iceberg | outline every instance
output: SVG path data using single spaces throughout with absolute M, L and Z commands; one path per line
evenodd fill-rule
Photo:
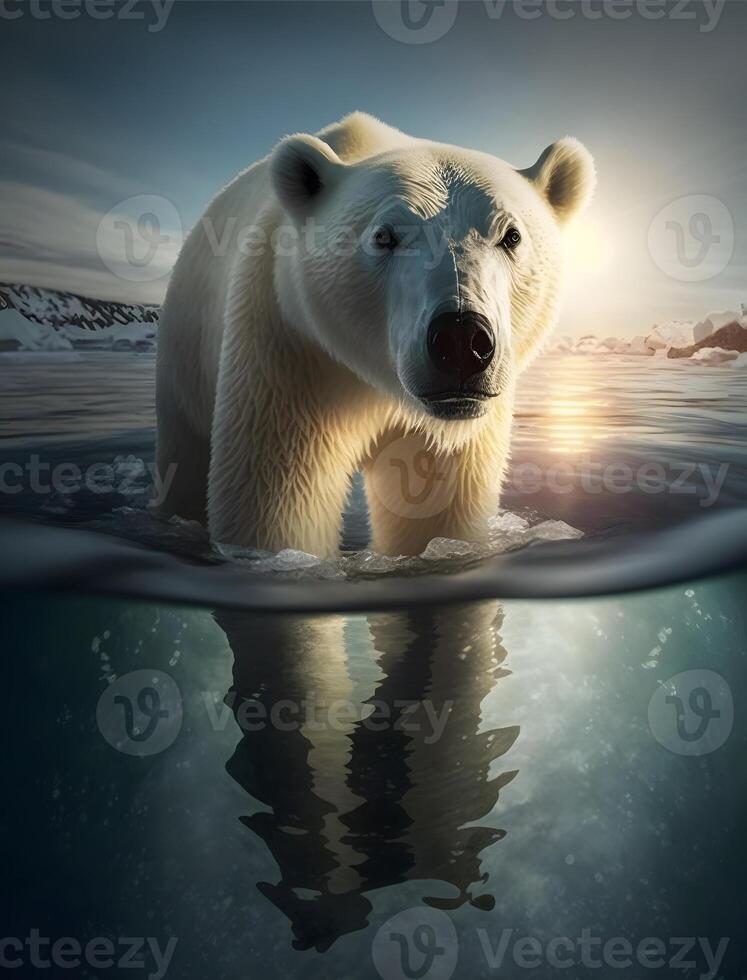
M 614 352 L 618 346 L 620 346 L 622 342 L 621 338 L 611 336 L 606 338 L 600 342 L 599 347 L 600 351 L 603 349 L 610 352 Z
M 36 323 L 27 319 L 15 309 L 5 309 L 0 311 L 0 349 L 15 351 L 73 351 L 73 346 L 69 339 L 61 335 L 50 325 Z
M 727 310 L 708 313 L 706 317 L 696 325 L 694 342 L 696 343 L 730 323 L 741 320 L 741 314 L 735 311 Z
M 689 346 L 696 342 L 695 334 L 696 326 L 695 321 L 685 321 L 674 320 L 661 324 L 655 324 L 651 333 L 647 339 L 647 344 L 655 349 L 665 348 L 671 346 L 678 347 L 684 347 Z
M 155 351 L 156 345 L 157 325 L 153 323 L 133 323 L 126 324 L 115 324 L 97 329 L 93 329 L 70 324 L 60 327 L 59 332 L 76 350 L 104 350 L 119 351 L 124 350 L 146 352 Z
M 544 352 L 550 354 L 573 353 L 574 342 L 572 338 L 568 336 L 561 336 L 548 342 Z
M 580 338 L 575 345 L 574 352 L 580 354 L 597 353 L 600 349 L 600 341 L 595 335 L 587 335 Z
M 653 356 L 654 350 L 647 345 L 647 337 L 640 335 L 633 338 L 626 352 L 632 355 L 647 356 Z

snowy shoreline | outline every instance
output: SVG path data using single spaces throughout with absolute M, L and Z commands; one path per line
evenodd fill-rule
M 566 336 L 550 339 L 544 354 L 597 355 L 624 355 L 656 359 L 657 364 L 678 359 L 695 364 L 713 366 L 747 367 L 747 307 L 744 303 L 740 312 L 728 310 L 709 313 L 702 321 L 673 320 L 662 324 L 655 324 L 648 334 L 636 336 L 631 340 L 614 336 L 605 338 L 589 335 L 576 339 Z M 726 335 L 732 338 L 727 346 L 723 346 Z M 707 343 L 710 337 L 714 343 Z
M 0 284 L 0 356 L 47 353 L 52 354 L 99 351 L 156 352 L 158 308 L 94 300 L 40 287 Z M 701 321 L 674 320 L 653 326 L 649 333 L 639 335 L 630 340 L 614 336 L 603 338 L 588 334 L 578 339 L 567 336 L 551 338 L 544 350 L 543 355 L 622 355 L 649 358 L 659 366 L 680 360 L 690 365 L 747 368 L 747 307 L 743 304 L 740 312 L 730 310 L 711 312 Z

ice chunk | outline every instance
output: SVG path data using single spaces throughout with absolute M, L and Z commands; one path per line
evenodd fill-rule
M 627 353 L 634 355 L 653 356 L 653 351 L 647 344 L 647 337 L 640 335 L 633 338 L 628 348 Z
M 496 534 L 507 533 L 526 530 L 529 526 L 528 521 L 518 515 L 508 512 L 504 512 L 489 519 L 488 524 L 490 535 Z
M 422 558 L 429 560 L 458 557 L 473 557 L 477 558 L 487 553 L 485 547 L 473 542 L 437 537 L 430 541 L 422 554 Z
M 319 557 L 301 551 L 290 549 L 283 549 L 272 557 L 264 560 L 267 568 L 279 571 L 294 570 L 302 568 L 308 568 L 320 564 L 321 560 Z
M 249 564 L 268 559 L 272 557 L 272 552 L 265 551 L 258 549 L 246 548 L 238 545 L 226 544 L 218 542 L 212 542 L 212 549 L 216 555 L 229 561 L 239 564 Z
M 504 513 L 489 520 L 489 541 L 491 552 L 497 554 L 538 541 L 568 540 L 584 537 L 582 532 L 559 520 L 549 520 L 533 525 L 523 518 L 511 513 Z
M 527 536 L 533 540 L 549 541 L 570 540 L 575 540 L 584 537 L 583 532 L 570 526 L 565 522 L 558 520 L 548 520 L 532 527 L 528 531 Z
M 114 481 L 118 492 L 123 495 L 137 495 L 142 494 L 147 485 L 148 474 L 144 460 L 131 454 L 127 455 L 116 455 L 113 461 Z
M 669 341 L 665 339 L 654 330 L 651 334 L 648 335 L 645 341 L 645 344 L 647 348 L 655 352 L 662 350 L 666 350 L 670 345 Z
M 693 353 L 687 360 L 697 363 L 711 365 L 717 365 L 736 360 L 740 354 L 736 351 L 718 347 L 703 347 Z
M 695 333 L 696 322 L 690 321 L 673 320 L 662 324 L 655 324 L 652 332 L 647 339 L 647 345 L 658 349 L 662 347 L 667 348 L 671 346 L 679 348 L 690 346 L 696 342 Z
M 358 574 L 385 574 L 396 570 L 400 562 L 406 560 L 378 554 L 369 550 L 365 550 L 342 558 L 344 570 L 350 575 L 354 576 Z
M 219 544 L 212 544 L 212 555 L 243 565 L 255 573 L 281 575 L 295 579 L 349 579 L 395 575 L 409 576 L 453 571 L 468 567 L 477 561 L 538 542 L 568 540 L 584 537 L 582 532 L 559 520 L 547 520 L 533 525 L 523 517 L 509 512 L 501 512 L 490 519 L 488 535 L 484 541 L 477 542 L 441 537 L 433 538 L 419 556 L 390 556 L 377 553 L 369 549 L 343 555 L 334 559 L 325 559 L 300 551 L 288 549 L 275 553 Z

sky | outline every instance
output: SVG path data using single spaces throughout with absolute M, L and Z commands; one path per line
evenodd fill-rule
M 47 286 L 103 298 L 159 303 L 182 238 L 217 190 L 289 132 L 311 132 L 355 109 L 363 109 L 412 134 L 491 152 L 521 168 L 531 165 L 550 142 L 569 133 L 583 141 L 595 157 L 599 182 L 595 202 L 569 235 L 569 280 L 559 333 L 633 336 L 669 319 L 693 319 L 747 302 L 747 119 L 742 71 L 747 30 L 747 5 L 739 0 L 520 0 L 442 0 L 434 5 L 394 0 L 285 3 L 280 0 L 126 0 L 0 0 L 0 281 Z M 127 262 L 133 252 L 149 261 Z

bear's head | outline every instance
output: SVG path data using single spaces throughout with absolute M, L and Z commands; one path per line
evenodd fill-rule
M 589 201 L 595 182 L 593 159 L 581 144 L 570 137 L 550 145 L 531 168 L 521 171 L 488 154 L 419 140 L 355 163 L 344 163 L 323 140 L 304 135 L 285 138 L 274 151 L 270 164 L 273 187 L 294 233 L 282 270 L 281 306 L 291 322 L 368 384 L 398 401 L 400 408 L 437 428 L 437 421 L 460 424 L 484 416 L 501 397 L 555 323 L 563 265 L 562 228 Z

